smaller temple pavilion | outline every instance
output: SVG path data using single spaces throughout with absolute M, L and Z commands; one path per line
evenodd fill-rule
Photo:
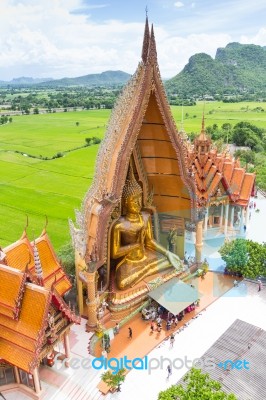
M 218 153 L 210 138 L 206 134 L 204 116 L 203 116 L 201 133 L 195 138 L 194 143 L 188 146 L 187 154 L 188 166 L 191 175 L 195 181 L 196 187 L 196 195 L 198 206 L 203 207 L 203 219 L 201 223 L 202 228 L 198 233 L 196 240 L 196 257 L 197 261 L 201 261 L 201 255 L 203 243 L 203 236 L 206 238 L 219 234 L 225 235 L 225 237 L 243 233 L 244 226 L 247 225 L 249 213 L 248 207 L 250 199 L 250 196 L 254 194 L 255 177 L 255 173 L 247 173 L 245 169 L 240 166 L 240 161 L 231 156 L 227 150 L 221 153 Z M 186 229 L 192 228 L 188 224 Z
M 61 357 L 70 356 L 69 334 L 72 323 L 80 323 L 80 319 L 65 301 L 64 296 L 71 289 L 72 285 L 57 259 L 51 243 L 45 229 L 40 236 L 30 243 L 25 229 L 21 239 L 0 251 L 0 363 L 0 391 L 10 390 L 16 388 L 33 395 L 35 391 L 35 397 L 41 393 L 41 385 L 39 377 L 39 364 L 52 365 L 55 354 L 55 348 L 59 342 L 63 342 L 64 352 Z

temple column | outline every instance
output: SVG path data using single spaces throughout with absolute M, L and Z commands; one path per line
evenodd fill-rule
M 247 227 L 249 219 L 248 216 L 249 218 L 249 209 L 247 205 L 246 210 L 245 219 L 245 223 L 246 227 Z
M 98 302 L 97 298 L 96 289 L 97 271 L 90 273 L 86 273 L 87 281 L 87 300 L 86 302 L 87 306 L 87 310 L 88 320 L 86 325 L 89 330 L 96 328 L 98 320 L 97 319 L 97 310 Z
M 20 383 L 20 378 L 19 374 L 18 367 L 15 366 L 13 367 L 15 379 L 16 383 Z
M 235 208 L 233 204 L 231 207 L 230 225 L 233 229 L 234 219 L 234 214 Z
M 64 343 L 65 355 L 67 359 L 70 359 L 70 346 L 69 337 L 69 333 L 65 333 L 64 336 Z M 66 367 L 69 367 L 69 361 L 66 361 L 65 364 Z
M 33 371 L 32 373 L 34 384 L 36 394 L 40 394 L 41 390 L 39 377 L 38 368 L 36 367 Z
M 220 221 L 220 228 L 222 228 L 223 224 L 223 214 L 224 208 L 223 204 L 221 204 L 221 208 Z
M 196 237 L 195 250 L 196 262 L 199 263 L 201 262 L 202 257 L 203 239 L 203 221 L 198 221 L 196 225 Z
M 244 211 L 243 207 L 241 207 L 240 221 L 240 225 L 239 227 L 240 233 L 241 233 L 243 229 Z
M 209 209 L 207 206 L 206 211 L 207 211 L 205 216 L 204 223 L 204 231 L 206 235 L 207 233 L 208 223 L 209 213 Z
M 81 271 L 85 271 L 87 270 L 87 266 L 84 260 L 78 252 L 76 249 L 75 253 L 75 257 L 76 275 L 77 295 L 77 299 L 79 310 L 80 315 L 82 315 L 84 311 L 84 306 L 83 301 L 84 303 L 83 292 L 83 285 L 81 280 L 79 274 Z
M 225 237 L 227 235 L 228 221 L 229 205 L 230 204 L 226 204 L 225 209 L 225 213 L 224 228 L 224 233 Z

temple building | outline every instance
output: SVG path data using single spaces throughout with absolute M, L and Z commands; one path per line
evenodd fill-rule
M 205 215 L 203 223 L 203 229 L 205 238 L 211 237 L 220 233 L 226 237 L 234 236 L 243 233 L 244 228 L 248 223 L 249 211 L 248 207 L 251 195 L 254 195 L 255 173 L 247 173 L 244 168 L 241 168 L 239 160 L 232 157 L 227 149 L 223 153 L 219 153 L 206 134 L 204 116 L 203 116 L 201 133 L 195 139 L 193 145 L 188 145 L 187 157 L 189 170 L 196 183 L 196 195 L 198 203 L 205 207 Z
M 203 229 L 220 226 L 228 232 L 240 217 L 240 225 L 243 220 L 244 210 L 247 206 L 254 182 L 254 174 L 248 174 L 240 167 L 238 162 L 230 158 L 227 154 L 219 155 L 213 148 L 205 133 L 204 123 L 201 133 L 192 146 L 183 132 L 178 132 L 169 106 L 159 70 L 153 26 L 150 28 L 146 18 L 141 60 L 135 73 L 125 87 L 113 110 L 104 139 L 101 144 L 96 162 L 94 180 L 84 199 L 81 210 L 76 212 L 76 223 L 69 222 L 76 255 L 76 272 L 79 308 L 81 314 L 87 316 L 88 320 L 87 326 L 88 330 L 101 329 L 101 325 L 110 315 L 117 313 L 117 319 L 136 311 L 147 301 L 149 293 L 155 288 L 177 277 L 181 279 L 189 273 L 183 262 L 185 254 L 185 241 L 187 232 L 192 232 L 195 236 L 195 256 L 196 266 L 200 265 L 202 259 Z M 108 312 L 102 305 L 106 300 L 108 305 Z
M 70 353 L 69 336 L 70 329 L 73 323 L 80 323 L 80 319 L 65 301 L 64 296 L 71 289 L 72 285 L 57 259 L 51 243 L 45 229 L 34 241 L 30 243 L 25 229 L 21 239 L 0 251 L 0 280 L 1 284 L 0 297 L 0 390 L 11 390 L 15 388 L 31 395 L 35 392 L 36 396 L 41 394 L 41 385 L 39 377 L 39 368 L 40 364 L 52 366 L 57 344 L 62 341 L 64 349 L 64 356 L 69 357 Z

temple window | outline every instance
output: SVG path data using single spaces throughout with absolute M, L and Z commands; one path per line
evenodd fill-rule
M 20 382 L 25 385 L 29 387 L 34 389 L 34 383 L 33 376 L 24 371 L 20 369 L 19 370 Z
M 0 366 L 0 386 L 12 383 L 15 383 L 15 379 L 13 367 L 8 365 L 6 366 Z

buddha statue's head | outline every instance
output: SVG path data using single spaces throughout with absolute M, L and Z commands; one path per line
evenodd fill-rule
M 142 206 L 142 190 L 140 186 L 137 182 L 134 176 L 134 174 L 131 167 L 130 167 L 122 194 L 122 201 L 125 214 L 126 213 L 139 214 L 141 210 Z

